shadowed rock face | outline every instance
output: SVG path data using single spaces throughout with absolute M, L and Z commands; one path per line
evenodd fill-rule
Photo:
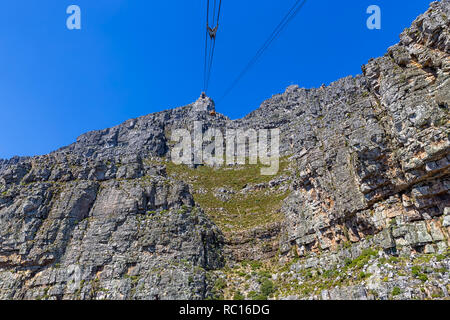
M 222 260 L 220 250 L 222 241 L 220 233 L 199 208 L 193 206 L 193 201 L 186 185 L 149 172 L 144 178 L 100 181 L 83 180 L 64 182 L 37 182 L 9 188 L 6 195 L 1 198 L 0 251 L 0 293 L 2 298 L 33 299 L 48 297 L 75 299 L 111 298 L 116 299 L 201 299 L 207 296 L 206 270 L 222 267 Z
M 304 89 L 294 86 L 262 103 L 261 107 L 242 119 L 233 121 L 215 112 L 213 100 L 202 96 L 194 104 L 130 120 L 113 128 L 86 133 L 73 144 L 45 156 L 0 160 L 0 299 L 63 298 L 68 299 L 202 299 L 213 296 L 214 273 L 224 266 L 224 254 L 234 250 L 239 260 L 258 256 L 267 258 L 269 254 L 258 254 L 258 247 L 249 247 L 249 235 L 256 234 L 278 242 L 280 264 L 293 258 L 299 259 L 291 269 L 294 274 L 306 268 L 323 269 L 347 259 L 356 259 L 366 248 L 378 248 L 388 255 L 442 252 L 447 251 L 450 228 L 449 166 L 450 38 L 450 0 L 431 3 L 431 8 L 401 34 L 400 43 L 390 48 L 385 56 L 369 61 L 359 76 L 345 78 L 319 89 Z M 164 162 L 170 153 L 170 133 L 177 128 L 192 128 L 194 121 L 202 121 L 205 128 L 281 128 L 281 154 L 288 156 L 292 170 L 290 194 L 283 204 L 284 223 L 269 227 L 261 226 L 226 241 L 218 228 L 193 200 L 188 181 L 182 182 L 166 173 Z M 385 297 L 395 284 L 373 282 L 324 292 L 318 299 L 367 299 L 369 289 Z M 402 290 L 412 284 L 406 280 L 394 283 Z M 418 289 L 402 298 L 423 297 Z M 448 269 L 440 284 L 448 286 Z M 241 243 L 246 243 L 246 250 L 238 250 Z M 233 245 L 223 250 L 225 242 Z

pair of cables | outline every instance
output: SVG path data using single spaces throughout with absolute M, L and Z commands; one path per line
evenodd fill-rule
M 212 6 L 210 6 L 210 0 L 207 0 L 206 28 L 205 42 L 204 73 L 204 92 L 207 93 L 209 86 L 210 79 L 214 56 L 215 46 L 216 37 L 219 26 L 220 15 L 222 3 L 222 0 L 213 0 L 214 2 Z

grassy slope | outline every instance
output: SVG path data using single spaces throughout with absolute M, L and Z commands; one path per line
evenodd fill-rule
M 271 222 L 280 221 L 282 217 L 280 210 L 282 202 L 287 196 L 288 192 L 284 191 L 280 191 L 276 188 L 272 189 L 264 188 L 260 190 L 254 190 L 243 193 L 239 192 L 246 186 L 251 186 L 263 183 L 267 183 L 286 172 L 288 161 L 287 159 L 280 159 L 280 169 L 277 176 L 264 176 L 260 174 L 261 165 L 245 165 L 234 167 L 225 167 L 215 168 L 204 166 L 193 169 L 183 165 L 176 165 L 171 162 L 166 165 L 168 174 L 173 176 L 188 183 L 193 187 L 194 199 L 205 211 L 219 227 L 223 232 L 229 232 L 247 230 L 251 228 L 264 225 Z M 224 188 L 230 191 L 228 194 L 229 200 L 223 201 L 216 197 L 215 195 L 218 188 Z

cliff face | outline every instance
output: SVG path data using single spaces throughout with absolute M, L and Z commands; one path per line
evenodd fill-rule
M 223 264 L 220 249 L 222 240 L 220 233 L 199 208 L 193 206 L 193 200 L 186 185 L 165 177 L 163 168 L 146 168 L 142 169 L 143 178 L 113 179 L 100 181 L 96 178 L 65 181 L 48 179 L 44 182 L 29 182 L 8 188 L 1 200 L 1 219 L 0 292 L 2 298 L 33 299 L 49 297 L 75 299 L 89 299 L 106 297 L 114 299 L 132 298 L 163 299 L 202 299 L 207 293 L 206 270 L 219 267 Z M 129 168 L 126 175 L 130 176 Z
M 381 232 L 380 239 L 383 249 L 392 249 L 400 246 L 406 251 L 411 246 L 418 250 L 434 250 L 433 242 L 442 247 L 446 247 L 441 236 L 423 238 L 425 234 L 414 236 L 414 230 L 439 229 L 446 232 L 440 218 L 448 206 L 449 140 L 448 103 L 450 99 L 450 42 L 447 15 L 449 11 L 448 2 L 434 4 L 426 14 L 415 21 L 410 29 L 405 30 L 398 45 L 391 47 L 386 56 L 369 62 L 363 69 L 365 76 L 355 79 L 345 79 L 324 90 L 325 101 L 318 101 L 317 112 L 305 111 L 307 117 L 301 117 L 299 128 L 308 128 L 306 133 L 294 133 L 295 148 L 305 148 L 303 154 L 294 157 L 298 174 L 293 185 L 293 192 L 285 204 L 288 223 L 286 245 L 295 243 L 300 254 L 319 248 L 326 249 L 337 246 L 341 237 L 355 242 L 369 234 Z M 409 230 L 406 235 L 390 224 L 392 220 Z
M 345 78 L 320 89 L 302 89 L 292 85 L 282 94 L 274 96 L 245 118 L 233 121 L 214 112 L 214 102 L 205 96 L 191 105 L 130 120 L 113 128 L 87 133 L 71 145 L 45 156 L 0 160 L 0 298 L 29 299 L 202 299 L 223 296 L 227 298 L 314 298 L 318 299 L 413 298 L 449 297 L 450 174 L 449 110 L 450 94 L 450 0 L 435 3 L 401 35 L 400 43 L 390 48 L 385 56 L 368 62 L 360 76 Z M 178 167 L 167 161 L 170 154 L 170 133 L 175 129 L 192 127 L 195 120 L 203 122 L 204 128 L 281 128 L 282 167 L 277 177 L 256 177 L 258 171 L 246 166 L 219 169 Z

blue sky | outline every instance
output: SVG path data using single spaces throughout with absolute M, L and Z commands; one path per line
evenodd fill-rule
M 71 143 L 82 133 L 114 126 L 128 119 L 190 103 L 200 95 L 203 83 L 205 0 L 179 0 L 167 1 L 145 0 L 2 0 L 0 6 L 0 158 L 44 154 Z M 308 0 L 301 12 L 244 78 L 230 95 L 216 106 L 217 110 L 234 119 L 242 117 L 258 107 L 262 101 L 294 84 L 309 88 L 327 84 L 342 77 L 361 73 L 361 66 L 371 58 L 383 55 L 388 47 L 398 42 L 399 34 L 421 13 L 427 10 L 430 0 L 342 0 Z M 217 41 L 209 95 L 218 99 L 258 49 L 295 0 L 223 0 L 221 23 Z M 82 30 L 67 30 L 66 25 L 66 8 L 73 3 L 81 7 L 82 13 Z M 368 30 L 366 8 L 373 4 L 380 5 L 382 12 L 382 30 Z

